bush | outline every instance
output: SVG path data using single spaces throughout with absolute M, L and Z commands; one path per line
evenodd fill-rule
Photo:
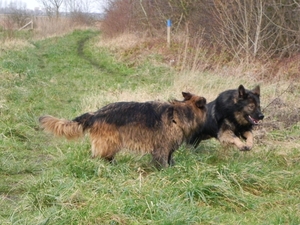
M 125 32 L 147 32 L 151 35 L 156 35 L 165 32 L 166 20 L 171 19 L 173 23 L 172 32 L 181 32 L 185 29 L 192 38 L 199 38 L 199 35 L 206 42 L 206 46 L 223 49 L 231 56 L 231 59 L 246 60 L 247 62 L 257 59 L 269 59 L 273 57 L 284 57 L 293 55 L 299 52 L 299 48 L 300 40 L 299 36 L 300 26 L 300 16 L 298 12 L 299 4 L 292 0 L 287 0 L 282 3 L 271 0 L 248 1 L 244 0 L 223 1 L 197 0 L 179 0 L 159 1 L 145 0 L 141 1 L 125 0 L 111 0 L 106 11 L 106 15 L 103 24 L 103 30 L 106 35 L 113 36 Z

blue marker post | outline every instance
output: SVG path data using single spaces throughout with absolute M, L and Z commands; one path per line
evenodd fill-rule
M 167 46 L 169 49 L 170 45 L 170 39 L 171 27 L 172 23 L 170 19 L 168 19 L 167 22 Z

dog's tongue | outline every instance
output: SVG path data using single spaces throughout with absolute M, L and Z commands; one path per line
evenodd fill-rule
M 255 124 L 258 124 L 259 120 L 257 120 L 253 118 L 249 115 L 250 120 Z

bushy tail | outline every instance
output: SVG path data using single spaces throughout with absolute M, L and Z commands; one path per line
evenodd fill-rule
M 82 124 L 79 123 L 75 121 L 66 120 L 64 119 L 60 119 L 47 115 L 39 118 L 39 120 L 41 127 L 45 129 L 44 130 L 54 134 L 55 135 L 61 137 L 65 137 L 68 139 L 75 139 L 83 136 L 84 134 L 84 130 Z

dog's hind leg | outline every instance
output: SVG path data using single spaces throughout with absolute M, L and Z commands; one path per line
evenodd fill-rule
M 119 132 L 112 129 L 111 130 L 110 128 L 108 133 L 108 129 L 104 132 L 99 132 L 99 130 L 98 129 L 96 133 L 92 130 L 91 129 L 90 136 L 92 148 L 92 157 L 100 157 L 106 159 L 111 162 L 114 158 L 115 154 L 121 150 L 122 146 L 121 144 Z
M 98 139 L 93 139 L 91 140 L 92 146 L 92 157 L 100 157 L 106 159 L 111 162 L 112 161 L 113 161 L 115 154 L 120 150 L 119 146 L 115 143 L 108 143 L 107 140 L 103 140 L 103 138 L 96 138 Z

